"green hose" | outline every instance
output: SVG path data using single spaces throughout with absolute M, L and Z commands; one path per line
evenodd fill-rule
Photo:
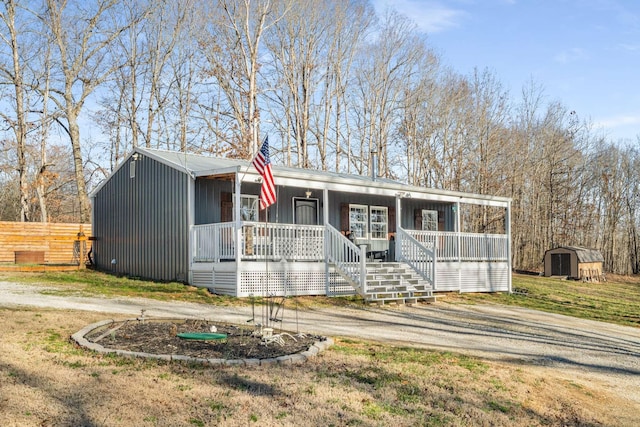
M 181 333 L 177 334 L 178 338 L 189 340 L 222 340 L 227 338 L 227 334 L 213 333 L 201 333 L 192 332 L 188 333 Z

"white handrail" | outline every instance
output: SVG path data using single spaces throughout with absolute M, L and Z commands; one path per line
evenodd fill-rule
M 362 294 L 366 294 L 366 251 L 365 246 L 359 247 L 352 242 L 341 233 L 334 227 L 329 224 L 327 226 L 327 257 L 329 262 L 334 264 L 338 270 L 359 286 Z
M 423 245 L 428 246 L 432 245 L 437 248 L 437 259 L 443 261 L 504 261 L 508 260 L 508 236 L 503 234 L 462 233 L 434 231 L 404 230 L 410 235 Z
M 193 260 L 197 262 L 216 262 L 222 259 L 235 259 L 235 246 L 234 237 L 235 223 L 231 222 L 225 223 L 219 223 L 199 225 L 193 226 L 193 237 L 194 241 L 193 256 Z
M 324 256 L 324 226 L 246 222 L 241 222 L 240 245 L 235 245 L 236 227 L 236 222 L 227 222 L 193 226 L 193 233 L 194 244 L 193 253 L 194 262 L 216 262 L 220 260 L 230 260 L 235 259 L 235 248 L 239 246 L 241 258 L 246 260 L 267 258 L 274 259 L 301 260 L 322 260 Z
M 236 256 L 236 248 L 240 247 L 240 257 L 247 260 L 268 258 L 307 261 L 320 261 L 324 259 L 325 247 L 324 226 L 246 222 L 241 223 L 240 245 L 234 244 L 237 237 L 235 222 L 193 225 L 193 261 L 198 262 L 217 262 L 221 260 L 233 260 Z M 401 230 L 426 248 L 434 248 L 437 260 L 442 261 L 508 261 L 508 235 L 499 234 L 464 233 L 410 230 Z M 337 248 L 346 245 L 350 248 L 344 256 L 356 257 L 359 264 L 361 249 L 354 244 L 333 227 L 329 228 L 332 237 L 327 240 Z M 342 263 L 343 267 L 350 269 L 354 259 L 341 259 L 341 255 L 337 252 L 333 256 L 338 257 L 336 264 Z M 400 242 L 396 240 L 396 247 L 401 248 Z
M 428 247 L 417 240 L 406 231 L 400 228 L 396 233 L 396 255 L 399 261 L 403 262 L 411 266 L 416 272 L 433 286 L 435 283 L 436 253 L 435 246 Z

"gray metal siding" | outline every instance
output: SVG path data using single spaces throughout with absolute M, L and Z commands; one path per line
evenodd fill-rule
M 116 273 L 164 281 L 187 281 L 189 264 L 188 255 L 189 234 L 188 213 L 188 176 L 147 157 L 142 156 L 136 163 L 135 177 L 131 179 L 129 175 L 131 159 L 113 175 L 108 180 L 94 197 L 94 235 L 97 240 L 93 243 L 95 263 L 99 269 Z
M 195 184 L 195 224 L 203 224 L 216 223 L 221 221 L 221 193 L 226 192 L 230 193 L 234 190 L 233 186 L 233 182 L 229 181 L 212 179 L 198 178 Z M 280 223 L 293 223 L 293 197 L 303 198 L 306 197 L 305 193 L 306 189 L 302 188 L 284 187 L 276 185 L 277 197 L 277 202 L 269 208 L 269 221 Z M 261 184 L 251 183 L 243 183 L 241 189 L 242 195 L 252 195 L 259 196 Z M 322 200 L 322 193 L 320 190 L 312 191 L 312 197 Z M 320 208 L 319 213 L 319 223 L 322 223 L 322 212 Z
M 406 198 L 401 201 L 402 208 L 401 217 L 401 227 L 405 229 L 411 230 L 415 229 L 415 209 L 423 209 L 436 210 L 444 213 L 445 225 L 445 231 L 455 231 L 455 213 L 452 208 L 453 204 L 441 203 L 435 203 L 423 200 Z M 329 220 L 330 224 L 339 229 L 340 227 L 340 206 L 343 204 L 359 204 L 371 206 L 386 206 L 391 209 L 395 209 L 395 198 L 367 195 L 355 193 L 339 193 L 331 192 L 329 197 L 332 208 Z
M 403 207 L 402 212 L 401 224 L 402 228 L 410 230 L 415 229 L 415 211 L 424 209 L 438 211 L 439 215 L 443 214 L 445 231 L 455 231 L 455 213 L 452 208 L 454 205 L 447 203 L 435 203 L 417 199 L 403 199 L 401 203 Z
M 221 193 L 225 192 L 232 193 L 234 185 L 232 181 L 228 181 L 216 179 L 197 178 L 195 185 L 195 224 L 208 224 L 221 222 Z

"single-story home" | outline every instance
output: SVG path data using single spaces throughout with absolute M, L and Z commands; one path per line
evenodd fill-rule
M 599 250 L 575 246 L 560 246 L 546 251 L 544 257 L 544 273 L 545 277 L 558 276 L 582 280 L 600 280 L 603 276 L 603 266 L 604 258 Z
M 210 289 L 216 293 L 241 297 L 256 295 L 340 295 L 358 293 L 371 300 L 402 299 L 406 301 L 428 298 L 440 291 L 478 292 L 511 291 L 510 220 L 510 199 L 506 198 L 424 188 L 372 176 L 365 176 L 273 166 L 277 202 L 265 210 L 257 208 L 262 176 L 246 161 L 137 147 L 92 193 L 93 211 L 93 259 L 97 268 L 115 273 L 163 281 L 178 281 Z M 502 214 L 502 232 L 498 234 L 468 233 L 461 232 L 462 208 L 466 207 L 491 207 Z

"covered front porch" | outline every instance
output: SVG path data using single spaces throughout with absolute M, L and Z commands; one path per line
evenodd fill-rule
M 362 295 L 384 295 L 400 290 L 407 295 L 425 295 L 440 291 L 511 291 L 509 213 L 510 203 L 508 199 L 416 187 L 371 177 L 284 168 L 274 170 L 278 203 L 265 210 L 257 210 L 261 178 L 253 169 L 236 167 L 214 172 L 201 172 L 193 182 L 193 221 L 190 227 L 189 257 L 190 261 L 189 282 L 197 286 L 207 287 L 218 293 L 244 297 L 254 295 L 340 295 L 358 293 Z M 469 232 L 465 228 L 472 228 L 481 214 L 486 218 L 494 218 L 482 232 Z
M 355 293 L 359 290 L 364 294 L 368 292 L 367 269 L 376 263 L 395 262 L 407 264 L 430 285 L 433 291 L 510 291 L 508 235 L 473 233 L 406 230 L 399 227 L 390 240 L 386 255 L 383 260 L 365 244 L 357 245 L 333 226 L 288 224 L 242 221 L 192 226 L 193 253 L 193 284 L 210 288 L 217 293 L 243 297 L 255 295 L 342 295 Z

